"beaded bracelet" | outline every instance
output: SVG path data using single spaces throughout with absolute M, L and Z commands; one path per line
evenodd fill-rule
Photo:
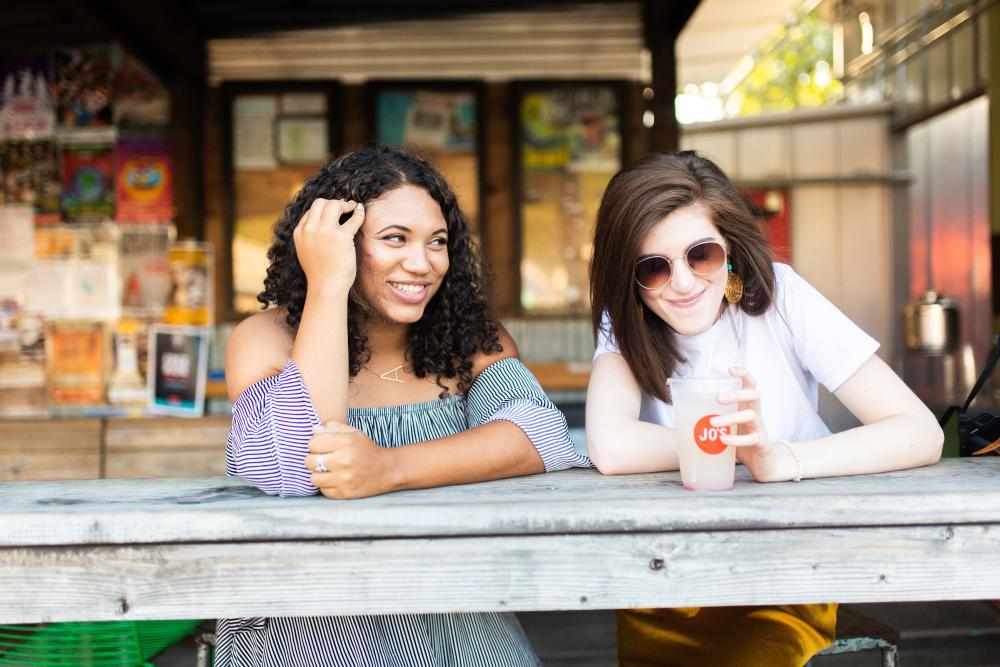
M 792 445 L 792 443 L 786 440 L 782 440 L 777 443 L 778 446 L 786 446 L 790 453 L 791 453 L 796 465 L 796 474 L 791 480 L 795 482 L 800 482 L 803 477 L 803 469 L 801 460 L 798 453 Z

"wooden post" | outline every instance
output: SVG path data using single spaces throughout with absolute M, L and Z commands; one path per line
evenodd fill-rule
M 675 98 L 677 86 L 675 43 L 681 31 L 699 3 L 699 0 L 684 0 L 668 3 L 651 0 L 645 0 L 643 4 L 643 19 L 645 42 L 651 56 L 653 98 L 651 102 L 654 119 L 650 134 L 649 152 L 676 150 L 679 146 L 679 130 L 675 114 Z

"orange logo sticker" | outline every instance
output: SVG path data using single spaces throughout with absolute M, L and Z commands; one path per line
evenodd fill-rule
M 718 428 L 714 427 L 710 424 L 710 420 L 718 415 L 710 414 L 702 417 L 696 424 L 694 430 L 694 441 L 699 448 L 708 455 L 717 455 L 723 452 L 727 446 L 719 439 L 723 435 L 728 435 L 730 430 L 726 427 Z

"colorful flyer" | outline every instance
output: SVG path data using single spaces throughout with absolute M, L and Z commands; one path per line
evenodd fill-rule
M 207 377 L 209 329 L 205 328 L 162 325 L 151 325 L 149 335 L 149 368 L 147 380 L 150 413 L 189 417 L 201 417 L 204 411 L 205 386 Z
M 171 220 L 173 215 L 172 196 L 172 161 L 169 141 L 165 139 L 122 139 L 118 141 L 117 150 L 115 193 L 116 197 L 116 221 L 121 222 L 165 222 Z
M 55 109 L 52 93 L 51 61 L 48 54 L 8 55 L 0 56 L 0 140 L 37 140 L 51 138 L 54 132 L 55 118 Z
M 64 226 L 56 226 L 36 229 L 34 235 L 34 250 L 35 258 L 41 260 L 66 260 L 76 257 L 79 238 L 78 230 Z
M 106 146 L 70 146 L 65 149 L 63 157 L 63 205 L 67 218 L 72 221 L 94 221 L 112 217 L 114 204 L 114 163 L 113 148 Z
M 60 208 L 61 180 L 57 165 L 57 154 L 55 144 L 48 141 L 38 142 L 9 142 L 2 146 L 3 184 L 4 198 L 7 203 L 21 203 L 30 204 L 34 207 L 36 224 L 50 224 L 59 222 L 61 218 Z
M 164 321 L 169 324 L 204 326 L 212 323 L 214 312 L 213 252 L 210 244 L 191 241 L 181 241 L 172 245 L 169 256 L 170 290 Z
M 45 341 L 49 384 L 49 399 L 53 407 L 94 406 L 102 405 L 104 386 L 103 380 L 106 358 L 104 333 L 102 324 L 98 322 L 76 321 L 50 322 Z
M 169 252 L 175 236 L 175 229 L 172 225 L 154 224 L 132 224 L 120 226 L 120 274 L 122 282 L 122 313 L 130 317 L 160 317 L 165 310 L 170 292 Z
M 55 52 L 55 79 L 54 92 L 58 121 L 61 126 L 76 127 L 106 126 L 112 124 L 112 87 L 109 46 L 93 46 L 82 48 L 60 47 Z
M 442 92 L 422 90 L 383 90 L 378 93 L 376 100 L 377 142 L 400 147 L 409 146 L 453 152 L 474 151 L 476 147 L 476 100 L 474 92 Z
M 119 126 L 163 126 L 169 124 L 169 94 L 156 77 L 135 57 L 119 48 L 112 51 L 114 100 L 113 105 L 113 113 L 114 123 Z

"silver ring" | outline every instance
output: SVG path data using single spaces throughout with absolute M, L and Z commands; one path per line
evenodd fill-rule
M 325 465 L 324 458 L 325 454 L 320 454 L 316 461 L 315 472 L 327 472 L 328 468 Z

